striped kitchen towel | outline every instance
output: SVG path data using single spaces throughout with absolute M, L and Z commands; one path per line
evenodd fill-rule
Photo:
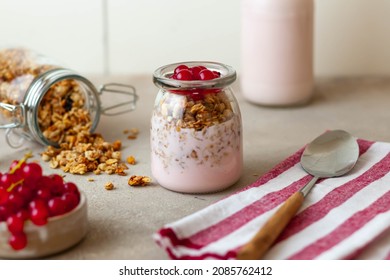
M 342 177 L 323 179 L 318 182 L 306 199 L 302 207 L 266 255 L 264 259 L 390 259 L 390 143 L 374 142 L 359 139 L 360 157 L 354 169 Z M 171 259 L 235 259 L 238 249 L 252 238 L 266 221 L 288 197 L 305 185 L 312 178 L 301 167 L 299 163 L 303 148 L 286 159 L 249 186 L 203 209 L 180 220 L 166 225 L 153 236 L 155 240 L 168 254 Z

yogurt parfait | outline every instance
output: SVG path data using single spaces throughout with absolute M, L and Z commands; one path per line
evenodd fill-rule
M 236 182 L 241 177 L 243 162 L 242 135 L 242 127 L 241 116 L 237 102 L 230 87 L 236 78 L 236 72 L 230 67 L 222 64 L 210 62 L 187 62 L 164 66 L 156 70 L 154 74 L 154 82 L 160 89 L 156 98 L 151 123 L 151 165 L 153 177 L 157 180 L 160 185 L 170 190 L 187 193 L 200 193 L 215 192 L 227 188 Z

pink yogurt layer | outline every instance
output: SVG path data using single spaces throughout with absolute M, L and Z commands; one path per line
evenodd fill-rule
M 240 118 L 235 115 L 228 121 L 218 124 L 213 125 L 200 131 L 190 128 L 176 129 L 172 122 L 167 123 L 166 119 L 155 113 L 152 119 L 151 136 L 151 167 L 153 175 L 160 185 L 168 189 L 179 192 L 192 193 L 203 193 L 219 191 L 228 187 L 235 183 L 241 176 L 243 165 L 242 139 Z

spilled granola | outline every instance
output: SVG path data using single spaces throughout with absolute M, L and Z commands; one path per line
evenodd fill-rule
M 59 168 L 66 172 L 83 175 L 89 172 L 125 175 L 128 168 L 125 163 L 121 162 L 121 141 L 107 142 L 99 133 L 91 133 L 92 121 L 91 116 L 87 108 L 85 92 L 78 82 L 74 80 L 63 80 L 58 82 L 49 89 L 39 103 L 38 112 L 38 125 L 44 137 L 54 143 L 58 143 L 58 147 L 48 146 L 41 156 L 43 160 L 49 162 L 51 168 Z M 57 68 L 57 66 L 39 63 L 38 57 L 34 53 L 24 49 L 6 49 L 0 51 L 0 102 L 18 106 L 23 101 L 25 94 L 33 79 L 51 69 Z M 10 111 L 0 108 L 0 117 L 7 119 L 16 118 Z
M 134 175 L 130 177 L 128 181 L 128 184 L 131 186 L 137 187 L 138 186 L 146 186 L 150 184 L 151 182 L 151 178 L 147 176 Z
M 114 188 L 114 184 L 111 182 L 107 182 L 104 187 L 105 187 L 106 190 L 113 190 Z

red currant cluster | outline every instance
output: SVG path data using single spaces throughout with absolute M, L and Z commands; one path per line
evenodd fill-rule
M 9 243 L 14 250 L 19 250 L 24 248 L 27 244 L 27 238 L 24 232 L 24 227 L 25 221 L 29 219 L 34 224 L 40 226 L 45 225 L 50 217 L 60 215 L 68 212 L 75 208 L 79 203 L 80 199 L 80 194 L 76 184 L 69 182 L 64 182 L 60 175 L 54 174 L 48 176 L 44 176 L 40 165 L 34 162 L 26 163 L 27 158 L 31 155 L 26 155 L 21 161 L 13 161 L 7 173 L 0 174 L 0 222 L 6 222 L 8 229 L 11 234 Z
M 217 78 L 221 76 L 220 72 L 210 70 L 203 66 L 197 66 L 189 67 L 183 64 L 178 66 L 174 69 L 174 72 L 171 78 L 173 79 L 186 81 L 197 80 L 211 80 Z
M 221 73 L 217 71 L 211 70 L 205 67 L 200 65 L 189 67 L 187 65 L 181 64 L 175 68 L 171 78 L 176 80 L 187 81 L 192 81 L 196 80 L 197 81 L 201 80 L 206 81 L 221 77 Z M 211 88 L 209 89 L 191 89 L 181 90 L 182 89 L 175 90 L 170 91 L 177 94 L 185 95 L 189 97 L 194 100 L 202 100 L 206 94 L 213 94 L 218 93 L 222 90 L 218 88 Z

